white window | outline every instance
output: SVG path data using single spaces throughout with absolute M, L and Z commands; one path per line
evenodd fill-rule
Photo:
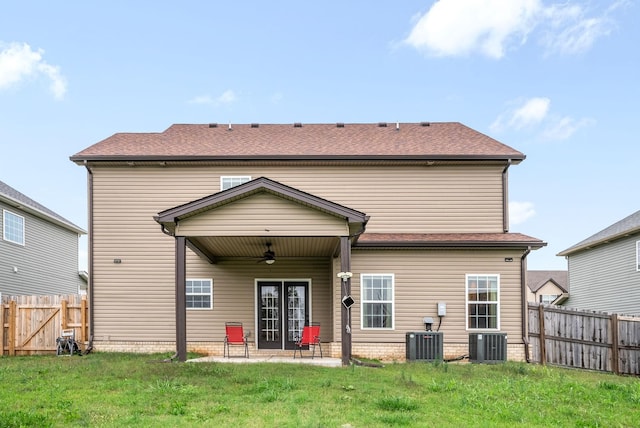
M 213 305 L 213 298 L 212 294 L 213 288 L 213 281 L 210 279 L 186 279 L 186 308 L 191 309 L 212 309 Z
M 3 210 L 3 239 L 10 242 L 21 245 L 25 246 L 25 220 L 23 216 L 18 215 L 6 210 Z
M 636 259 L 637 271 L 640 271 L 640 241 L 637 241 L 636 244 Z
M 251 179 L 251 176 L 221 176 L 220 181 L 220 185 L 221 191 L 234 187 L 252 180 Z
M 467 326 L 468 329 L 499 329 L 499 275 L 495 274 L 466 274 Z
M 363 329 L 394 329 L 394 320 L 393 316 L 394 310 L 394 274 L 361 274 L 361 307 L 362 319 L 361 323 Z
M 552 304 L 552 302 L 556 300 L 556 298 L 560 295 L 540 295 L 540 303 L 547 304 Z

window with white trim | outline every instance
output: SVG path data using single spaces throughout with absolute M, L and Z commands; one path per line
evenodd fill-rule
M 3 210 L 3 239 L 9 242 L 25 246 L 25 218 L 21 216 L 6 210 Z
M 221 176 L 220 181 L 220 187 L 221 191 L 243 184 L 251 180 L 251 176 Z
M 467 319 L 467 329 L 499 329 L 499 275 L 495 274 L 466 274 L 466 281 Z
M 394 274 L 361 274 L 361 309 L 362 319 L 361 323 L 363 329 L 394 329 Z
M 637 271 L 640 271 L 640 241 L 637 241 L 636 244 L 636 265 Z
M 213 305 L 213 298 L 212 294 L 213 288 L 213 283 L 212 279 L 186 279 L 186 309 L 212 309 Z

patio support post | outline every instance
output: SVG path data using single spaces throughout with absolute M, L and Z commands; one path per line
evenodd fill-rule
M 341 334 L 342 356 L 342 364 L 345 366 L 350 364 L 352 349 L 351 324 L 350 315 L 350 308 L 346 308 L 345 305 L 341 304 Z M 350 272 L 351 268 L 351 246 L 348 236 L 340 236 L 341 272 Z M 351 295 L 351 281 L 350 277 L 345 280 L 340 279 L 341 295 L 341 302 L 344 297 Z
M 176 334 L 176 355 L 179 361 L 184 362 L 187 358 L 186 321 L 186 238 L 182 236 L 176 236 L 175 239 L 175 284 L 176 290 L 175 300 Z

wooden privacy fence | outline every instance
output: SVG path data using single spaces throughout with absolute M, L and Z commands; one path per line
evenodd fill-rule
M 528 307 L 529 345 L 530 361 L 539 363 L 611 372 L 618 374 L 640 375 L 640 318 L 606 313 L 564 308 L 557 306 L 530 303 Z
M 56 340 L 61 334 L 61 329 L 75 329 L 75 339 L 81 344 L 87 340 L 87 301 L 85 296 L 77 295 L 35 295 L 33 296 L 2 296 L 2 301 L 0 305 L 0 319 L 2 323 L 2 328 L 0 332 L 0 343 L 2 343 L 2 354 L 11 356 L 20 355 L 56 353 Z

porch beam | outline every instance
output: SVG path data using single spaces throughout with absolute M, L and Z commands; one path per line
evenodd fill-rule
M 175 305 L 176 339 L 176 356 L 180 362 L 186 361 L 187 351 L 186 324 L 186 238 L 182 236 L 175 236 Z
M 346 308 L 342 303 L 342 299 L 351 294 L 351 281 L 350 277 L 345 280 L 340 279 L 341 295 L 340 303 L 341 311 L 341 335 L 342 357 L 342 363 L 344 367 L 350 364 L 352 353 L 352 340 L 351 331 L 350 308 Z M 351 248 L 350 241 L 348 236 L 341 236 L 340 238 L 341 272 L 351 272 Z
M 187 239 L 186 244 L 190 249 L 200 257 L 206 261 L 211 264 L 216 264 L 217 262 L 216 258 L 211 252 L 207 251 L 205 247 L 197 243 L 190 239 Z

